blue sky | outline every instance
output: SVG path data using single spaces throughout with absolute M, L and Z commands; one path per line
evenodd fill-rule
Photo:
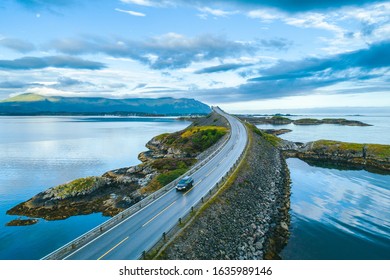
M 326 107 L 377 107 L 390 106 L 389 68 L 390 64 L 390 2 L 361 0 L 298 1 L 288 0 L 251 1 L 231 0 L 220 1 L 186 0 L 5 0 L 0 3 L 0 100 L 20 93 L 31 92 L 49 95 L 78 96 L 102 96 L 114 98 L 131 97 L 161 97 L 166 96 L 195 98 L 212 105 L 219 105 L 230 111 L 241 112 L 268 109 L 284 109 Z

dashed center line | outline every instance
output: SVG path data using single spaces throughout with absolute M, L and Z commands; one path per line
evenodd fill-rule
M 177 202 L 175 201 L 173 202 L 169 205 L 156 215 L 147 222 L 146 223 L 142 225 L 142 227 L 146 226 L 148 224 L 158 217 L 160 215 L 174 204 Z
M 192 188 L 183 194 L 183 196 L 187 195 L 188 193 L 192 191 L 195 187 L 203 181 L 203 179 L 200 179 Z
M 205 175 L 205 177 L 208 177 L 218 166 L 218 165 L 214 167 L 210 172 Z
M 127 237 L 125 238 L 109 250 L 104 254 L 97 259 L 97 260 L 101 260 L 101 259 L 112 251 L 121 244 L 129 238 L 130 237 Z

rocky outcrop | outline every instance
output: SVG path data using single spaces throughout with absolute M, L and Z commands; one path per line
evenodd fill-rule
M 290 118 L 280 116 L 264 117 L 240 116 L 238 116 L 242 119 L 248 122 L 255 124 L 260 124 L 283 125 L 287 124 L 302 125 L 314 125 L 329 124 L 333 124 L 349 126 L 370 126 L 370 125 L 359 121 L 353 120 L 349 120 L 342 118 L 327 118 L 323 119 L 305 118 L 294 120 L 288 119 Z
M 287 129 L 264 129 L 263 131 L 266 133 L 278 136 L 283 134 L 291 132 L 293 130 Z
M 352 167 L 371 168 L 377 169 L 385 171 L 390 171 L 390 145 L 368 144 L 360 144 L 326 140 L 318 140 L 320 141 L 309 142 L 305 144 L 301 143 L 296 143 L 288 141 L 283 141 L 282 148 L 287 156 L 299 158 L 303 160 L 308 160 L 322 162 L 326 162 L 338 164 L 350 164 Z
M 211 203 L 197 215 L 192 224 L 186 227 L 168 247 L 162 253 L 160 258 L 169 259 L 252 259 L 277 258 L 277 254 L 286 243 L 288 236 L 289 214 L 289 197 L 290 193 L 288 169 L 280 151 L 259 135 L 253 133 L 250 147 L 243 162 L 239 168 L 238 173 L 231 185 L 218 195 L 215 200 Z
M 36 224 L 39 221 L 36 219 L 16 219 L 11 221 L 6 224 L 8 226 L 24 226 Z

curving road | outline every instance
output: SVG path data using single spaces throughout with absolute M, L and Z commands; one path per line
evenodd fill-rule
M 168 192 L 142 209 L 71 254 L 67 255 L 64 259 L 74 259 L 81 260 L 90 259 L 94 260 L 105 259 L 114 259 L 118 260 L 135 259 L 139 259 L 144 251 L 153 246 L 161 237 L 163 233 L 168 231 L 177 223 L 179 218 L 201 199 L 229 170 L 239 157 L 245 148 L 247 139 L 247 135 L 244 125 L 235 118 L 225 113 L 218 108 L 213 110 L 226 117 L 230 124 L 231 128 L 231 136 L 228 142 L 218 154 L 206 164 L 192 175 L 194 182 L 194 187 L 186 192 L 178 192 L 174 189 Z

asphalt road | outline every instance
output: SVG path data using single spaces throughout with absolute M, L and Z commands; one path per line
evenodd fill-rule
M 239 157 L 242 152 L 245 148 L 247 137 L 246 131 L 244 125 L 236 119 L 218 109 L 214 109 L 219 113 L 225 116 L 228 120 L 231 126 L 231 137 L 226 145 L 217 155 L 201 168 L 192 175 L 194 182 L 194 187 L 186 192 L 179 192 L 173 189 L 162 196 L 131 216 L 74 252 L 65 257 L 65 259 L 87 260 L 112 259 L 116 260 L 137 259 L 141 257 L 143 251 L 149 249 L 161 238 L 163 233 L 168 231 L 177 223 L 179 218 L 202 198 L 229 170 Z

